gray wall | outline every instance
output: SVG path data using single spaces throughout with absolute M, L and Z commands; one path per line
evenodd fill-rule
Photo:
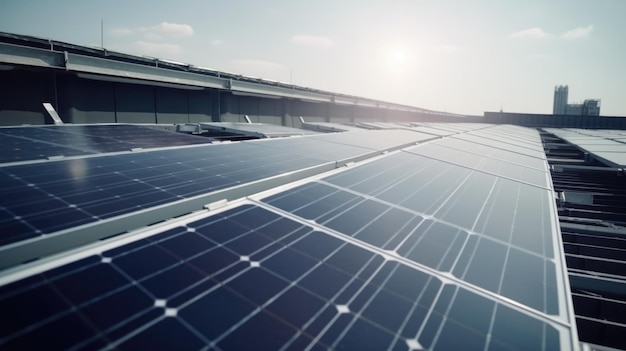
M 115 85 L 111 83 L 107 84 L 100 82 L 87 80 L 69 79 L 63 79 L 59 81 L 59 94 L 61 98 L 57 110 L 60 115 L 65 119 L 74 123 L 116 123 L 116 118 L 115 110 L 116 102 L 116 92 Z
M 484 112 L 484 123 L 505 124 L 512 124 L 531 127 L 577 128 L 598 129 L 626 129 L 626 118 L 622 117 L 602 116 L 582 116 L 560 115 L 536 114 L 513 113 L 493 112 Z
M 370 107 L 305 101 L 294 99 L 236 95 L 228 91 L 218 91 L 214 89 L 174 88 L 160 86 L 155 81 L 138 84 L 110 81 L 111 77 L 106 77 L 102 80 L 80 78 L 73 73 L 60 70 L 29 69 L 17 67 L 11 70 L 0 70 L 0 125 L 47 124 L 52 123 L 42 107 L 42 102 L 51 102 L 65 122 L 72 123 L 161 123 L 166 124 L 211 121 L 221 121 L 244 122 L 246 114 L 254 122 L 300 127 L 300 115 L 308 122 L 327 122 L 348 123 L 360 121 L 411 121 L 446 120 L 451 118 Z
M 55 104 L 57 99 L 54 92 L 54 86 L 55 74 L 51 71 L 23 71 L 14 69 L 9 71 L 5 70 L 0 70 L 0 125 L 41 124 L 46 124 L 46 119 L 42 105 L 43 102 L 49 102 Z M 47 123 L 51 123 L 50 119 Z

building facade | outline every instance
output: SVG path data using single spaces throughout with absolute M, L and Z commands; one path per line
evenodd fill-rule
M 553 114 L 558 115 L 569 114 L 567 113 L 568 91 L 568 85 L 560 86 L 560 85 L 555 87 L 554 93 Z
M 594 99 L 586 99 L 582 105 L 582 115 L 587 116 L 599 116 L 600 114 L 600 100 Z
M 600 100 L 596 99 L 585 99 L 583 103 L 568 104 L 568 85 L 559 85 L 555 87 L 553 105 L 553 115 L 591 116 L 600 116 Z

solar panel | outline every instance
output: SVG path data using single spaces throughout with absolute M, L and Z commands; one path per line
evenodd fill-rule
M 331 122 L 312 122 L 302 122 L 302 128 L 309 130 L 324 132 L 328 133 L 339 132 L 344 132 L 348 131 L 355 132 L 359 132 L 363 130 L 362 128 L 356 127 L 353 125 L 343 124 Z
M 376 150 L 388 150 L 406 146 L 412 143 L 423 142 L 437 138 L 435 136 L 419 132 L 404 130 L 375 130 L 350 133 L 335 133 L 316 136 L 316 139 L 327 141 L 340 144 L 344 144 L 366 148 Z
M 422 134 L 409 132 L 397 138 L 390 138 L 368 148 L 350 145 L 368 144 L 367 140 L 348 134 L 305 138 L 236 143 L 96 157 L 5 167 L 0 168 L 0 209 L 4 217 L 0 220 L 1 239 L 0 244 L 4 245 L 34 237 L 197 196 L 221 189 L 240 185 L 299 170 L 353 158 L 357 160 L 381 151 L 386 147 L 396 147 L 421 140 Z M 397 136 L 393 132 L 383 136 Z
M 0 303 L 4 317 L 14 321 L 1 331 L 0 346 L 9 349 L 47 348 L 52 349 L 116 348 L 122 350 L 154 348 L 199 349 L 207 346 L 219 349 L 360 349 L 448 349 L 456 347 L 554 349 L 571 347 L 569 330 L 552 321 L 481 293 L 388 256 L 382 251 L 362 246 L 282 216 L 257 205 L 244 204 L 212 216 L 208 216 L 125 245 L 109 249 L 71 263 L 39 273 L 0 289 Z
M 0 162 L 14 162 L 41 159 L 52 157 L 84 155 L 112 152 L 129 151 L 133 149 L 202 144 L 210 143 L 211 139 L 132 125 L 64 125 L 60 126 L 44 126 L 8 127 L 0 128 L 0 142 L 5 146 L 5 151 L 0 157 Z
M 178 150 L 169 150 L 101 157 L 85 158 L 39 164 L 5 167 L 0 170 L 1 198 L 2 209 L 6 214 L 0 224 L 2 235 L 2 244 L 23 240 L 24 235 L 29 236 L 53 232 L 83 224 L 213 191 L 219 189 L 323 163 L 324 161 L 285 150 L 269 153 L 262 149 L 245 143 Z
M 208 123 L 207 121 L 200 124 L 203 129 L 221 132 L 228 132 L 246 135 L 255 137 L 268 138 L 284 137 L 302 135 L 307 135 L 318 134 L 312 131 L 301 129 L 286 127 L 272 124 L 254 123 L 219 122 Z
M 38 135 L 35 139 L 31 134 L 29 138 L 25 137 L 23 132 L 17 128 L 0 128 L 0 142 L 4 150 L 0 155 L 0 163 L 17 162 L 39 159 L 46 159 L 49 157 L 62 156 L 69 156 L 91 154 L 92 152 L 77 149 L 63 145 L 42 141 L 46 139 L 43 135 Z M 32 130 L 38 132 L 34 127 L 27 130 Z M 43 134 L 47 134 L 45 130 Z
M 538 136 L 537 136 L 535 141 L 516 137 L 507 136 L 500 133 L 501 127 L 497 128 L 490 129 L 485 130 L 471 131 L 465 134 L 487 139 L 490 141 L 494 141 L 515 146 L 535 152 L 541 154 L 543 151 L 543 147 Z
M 555 264 L 551 261 L 554 257 L 556 234 L 550 221 L 550 191 L 490 175 L 443 164 L 440 160 L 429 162 L 420 157 L 401 153 L 368 164 L 273 196 L 265 200 L 269 204 L 303 218 L 416 262 L 444 272 L 451 272 L 454 276 L 486 289 L 513 299 L 545 313 L 558 314 Z M 393 172 L 403 170 L 403 179 L 394 182 Z M 376 173 L 380 169 L 386 170 L 386 165 L 400 165 L 395 170 Z M 455 175 L 443 178 L 431 178 L 434 173 Z M 520 290 L 520 283 L 527 288 Z
M 534 150 L 531 133 L 517 141 L 527 148 L 489 139 L 472 149 L 470 142 L 404 130 L 383 130 L 209 145 L 0 167 L 1 229 L 17 231 L 15 236 L 6 235 L 2 256 L 3 268 L 31 259 L 40 259 L 0 273 L 0 319 L 12 321 L 0 331 L 0 349 L 101 349 L 371 349 L 572 349 L 577 341 L 551 185 L 534 179 L 547 173 L 532 156 L 509 149 Z M 232 203 L 211 205 L 204 202 L 189 212 L 172 215 L 172 207 L 218 190 L 233 191 L 251 183 L 256 186 L 237 192 Z M 103 222 L 111 225 L 107 233 L 113 238 L 97 237 L 88 242 L 72 233 L 87 234 Z M 155 224 L 140 220 L 145 212 L 161 208 Z M 49 243 L 60 246 L 43 256 L 30 253 Z M 120 235 L 117 223 L 127 219 L 133 223 Z
M 509 178 L 509 179 L 521 181 L 544 188 L 549 188 L 549 174 L 545 171 L 539 170 L 508 162 L 456 149 L 447 148 L 436 143 L 430 143 L 421 146 L 408 149 L 408 151 L 422 156 L 436 159 L 462 166 L 483 171 L 492 174 Z M 441 144 L 445 144 L 444 140 Z
M 479 144 L 494 147 L 505 150 L 518 153 L 537 158 L 546 158 L 542 150 L 536 150 L 530 149 L 526 147 L 509 143 L 504 141 L 491 139 L 488 135 L 487 137 L 474 135 L 467 133 L 457 134 L 451 137 Z
M 612 141 L 612 139 L 624 132 L 616 131 L 591 131 L 580 129 L 571 129 L 563 130 L 551 128 L 545 128 L 544 130 L 557 136 L 576 146 L 583 151 L 591 154 L 601 162 L 613 167 L 619 167 L 626 166 L 626 144 L 618 139 Z
M 447 138 L 443 140 L 432 142 L 435 144 L 475 154 L 482 155 L 499 160 L 508 162 L 523 166 L 532 168 L 543 171 L 547 171 L 545 159 L 543 158 L 538 158 L 500 148 L 495 145 L 490 146 L 478 144 L 460 139 L 451 138 Z
M 415 126 L 410 129 L 430 134 L 441 136 L 446 136 L 454 134 L 455 133 L 451 131 L 447 131 L 427 126 Z

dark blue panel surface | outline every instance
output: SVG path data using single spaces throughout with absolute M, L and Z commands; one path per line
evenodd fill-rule
M 544 189 L 488 174 L 406 153 L 398 153 L 265 198 L 263 202 L 308 220 L 312 220 L 329 229 L 385 250 L 390 250 L 405 258 L 442 272 L 448 272 L 469 283 L 512 299 L 544 313 L 558 314 L 555 264 L 550 260 L 554 256 L 549 191 Z
M 487 335 L 494 335 L 499 345 L 518 346 L 531 345 L 534 340 L 521 340 L 508 329 L 490 323 L 495 309 L 497 322 L 526 323 L 525 330 L 536 332 L 532 337 L 542 339 L 555 328 L 537 319 L 456 286 L 443 284 L 438 278 L 395 261 L 387 261 L 382 256 L 255 206 L 246 205 L 173 229 L 25 279 L 0 288 L 1 323 L 0 348 L 86 349 L 107 347 L 125 350 L 166 348 L 170 349 L 195 350 L 214 345 L 223 350 L 251 349 L 272 350 L 283 348 L 340 349 L 406 349 L 418 341 L 428 347 L 443 349 L 456 345 L 487 345 Z M 250 238 L 243 254 L 238 243 Z
M 102 157 L 87 158 L 0 168 L 0 211 L 4 214 L 0 221 L 0 244 L 5 244 L 95 221 L 163 204 L 283 173 L 321 164 L 325 161 L 287 151 L 269 153 L 264 149 L 251 144 L 235 144 L 149 152 Z
M 39 126 L 0 128 L 0 142 L 3 146 L 4 152 L 0 154 L 0 163 L 42 159 L 54 156 L 72 156 L 99 153 L 127 151 L 138 148 L 152 148 L 210 143 L 212 139 L 133 125 L 64 125 L 62 126 Z

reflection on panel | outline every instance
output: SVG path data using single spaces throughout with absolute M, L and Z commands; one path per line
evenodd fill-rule
M 0 156 L 0 163 L 44 159 L 50 157 L 86 155 L 102 153 L 128 151 L 139 148 L 152 148 L 204 144 L 209 143 L 213 140 L 208 138 L 177 133 L 133 125 L 65 125 L 61 126 L 42 126 L 10 127 L 0 128 L 0 142 L 3 146 L 5 151 Z
M 483 171 L 492 174 L 523 182 L 545 188 L 549 188 L 548 175 L 546 171 L 528 167 L 476 154 L 446 147 L 431 143 L 408 149 L 409 152 L 462 166 Z
M 197 350 L 210 344 L 224 350 L 244 349 L 273 350 L 282 348 L 301 349 L 411 349 L 504 348 L 550 350 L 569 344 L 567 339 L 562 340 L 557 328 L 548 322 L 454 284 L 447 284 L 437 277 L 395 261 L 386 260 L 384 256 L 303 225 L 256 206 L 246 205 L 138 240 L 21 280 L 0 288 L 0 305 L 4 317 L 13 320 L 1 331 L 0 346 L 9 349 L 69 349 L 113 348 L 122 350 L 159 349 Z

